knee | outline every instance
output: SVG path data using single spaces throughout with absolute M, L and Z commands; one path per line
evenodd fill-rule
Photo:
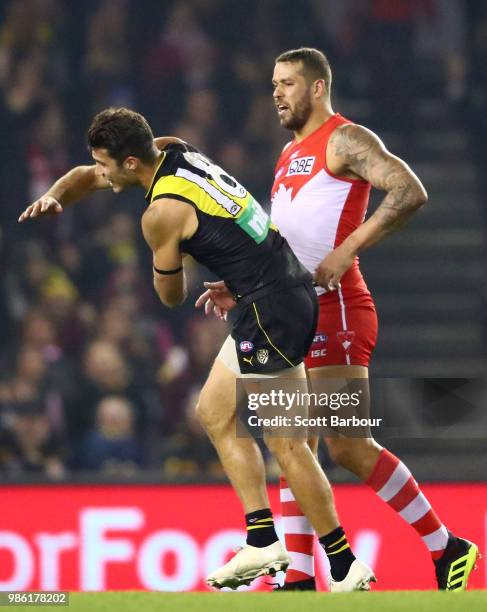
M 333 462 L 340 466 L 353 471 L 358 467 L 375 461 L 377 455 L 380 450 L 380 446 L 372 439 L 344 438 L 327 438 L 326 441 L 329 455 Z
M 196 415 L 198 420 L 207 433 L 211 433 L 211 431 L 215 429 L 216 425 L 216 420 L 214 417 L 214 413 L 212 413 L 210 403 L 206 401 L 205 397 L 201 394 L 198 399 L 195 410 Z
M 292 457 L 301 450 L 306 448 L 307 444 L 305 440 L 286 438 L 265 437 L 265 442 L 268 449 L 277 460 L 281 467 L 285 466 Z
M 328 439 L 327 444 L 328 452 L 331 460 L 336 464 L 343 467 L 348 467 L 353 459 L 353 454 L 351 450 L 348 446 L 346 440 L 340 439 Z
M 196 405 L 195 413 L 199 422 L 210 438 L 216 437 L 225 431 L 227 431 L 231 423 L 228 415 L 223 414 L 216 409 L 215 403 L 202 392 Z
M 318 452 L 319 438 L 317 437 L 313 437 L 308 439 L 307 443 L 311 451 L 316 457 L 318 456 Z

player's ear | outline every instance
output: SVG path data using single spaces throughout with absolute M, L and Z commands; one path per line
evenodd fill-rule
M 137 169 L 138 165 L 138 159 L 132 156 L 129 156 L 124 160 L 123 165 L 126 170 L 134 171 Z
M 326 92 L 325 91 L 325 84 L 324 79 L 319 79 L 313 82 L 313 94 L 318 98 L 322 97 Z

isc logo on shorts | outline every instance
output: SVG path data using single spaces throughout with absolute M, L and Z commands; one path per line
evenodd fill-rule
M 307 157 L 300 157 L 295 159 L 290 163 L 287 174 L 286 176 L 303 175 L 310 175 L 312 171 L 314 164 L 315 160 L 315 156 L 311 156 Z

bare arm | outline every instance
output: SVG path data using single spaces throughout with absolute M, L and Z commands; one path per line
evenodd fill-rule
M 18 221 L 22 222 L 30 218 L 34 218 L 43 215 L 50 215 L 62 213 L 65 207 L 82 199 L 94 192 L 101 189 L 106 189 L 110 187 L 107 181 L 95 173 L 95 165 L 89 166 L 79 166 L 72 169 L 54 183 L 50 189 L 40 198 L 28 206 L 20 215 Z M 172 143 L 184 144 L 184 141 L 176 137 L 168 136 L 154 138 L 154 143 L 160 151 Z
M 327 154 L 328 165 L 334 174 L 356 178 L 360 178 L 370 182 L 373 187 L 387 192 L 376 211 L 319 264 L 315 274 L 316 281 L 322 286 L 331 290 L 337 288 L 343 274 L 349 269 L 358 253 L 362 250 L 378 242 L 390 233 L 401 227 L 412 215 L 416 210 L 427 202 L 427 193 L 418 178 L 405 162 L 390 153 L 375 134 L 362 126 L 352 125 L 345 125 L 335 131 L 330 139 Z
M 142 217 L 142 229 L 144 237 L 152 250 L 154 271 L 153 277 L 154 287 L 161 301 L 167 306 L 172 308 L 180 304 L 187 298 L 187 285 L 179 245 L 183 237 L 187 212 L 181 202 L 176 201 L 166 198 L 162 198 L 153 202 Z
M 362 126 L 348 125 L 337 130 L 329 142 L 336 161 L 341 164 L 342 169 L 370 182 L 373 187 L 387 192 L 387 194 L 373 215 L 347 238 L 357 251 L 372 245 L 388 234 L 402 226 L 418 208 L 427 202 L 427 193 L 418 178 L 404 161 L 390 153 L 375 134 Z
M 26 208 L 20 216 L 18 220 L 21 222 L 29 218 L 34 218 L 41 215 L 61 213 L 66 206 L 78 201 L 98 190 L 109 188 L 107 181 L 100 176 L 96 176 L 94 164 L 91 166 L 79 166 L 72 169 L 54 183 L 50 189 L 40 198 Z
M 176 137 L 168 136 L 163 136 L 161 137 L 157 137 L 154 139 L 154 143 L 156 147 L 160 150 L 162 150 L 167 146 L 174 143 L 181 144 L 185 144 L 185 141 L 182 140 Z

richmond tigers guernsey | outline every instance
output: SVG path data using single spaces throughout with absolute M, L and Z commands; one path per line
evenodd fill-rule
M 269 216 L 246 189 L 207 158 L 189 146 L 174 144 L 166 147 L 146 197 L 148 203 L 163 197 L 185 201 L 194 207 L 198 220 L 198 228 L 191 238 L 180 243 L 181 251 L 189 254 L 223 280 L 234 295 L 241 297 L 266 287 L 288 287 L 310 279 L 310 275 L 298 261 L 286 241 L 271 222 Z

